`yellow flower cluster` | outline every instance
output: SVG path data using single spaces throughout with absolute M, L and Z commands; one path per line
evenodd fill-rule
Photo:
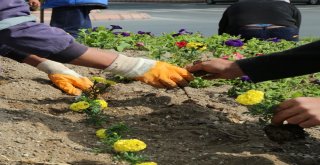
M 260 103 L 264 98 L 264 93 L 262 91 L 254 90 L 250 90 L 246 92 L 245 93 L 240 95 L 236 98 L 236 102 L 237 102 L 244 105 L 252 105 Z
M 203 51 L 204 50 L 208 49 L 207 48 L 204 44 L 196 42 L 191 42 L 187 43 L 186 47 L 189 48 Z
M 105 129 L 100 129 L 96 131 L 96 136 L 101 139 L 103 139 L 107 137 L 105 131 L 107 130 Z
M 157 165 L 157 163 L 155 162 L 144 162 L 136 164 L 137 165 Z
M 145 149 L 147 146 L 144 142 L 137 139 L 125 139 L 123 140 L 119 140 L 114 143 L 113 147 L 115 151 L 120 152 L 135 152 Z
M 101 109 L 104 109 L 108 107 L 108 103 L 104 100 L 98 99 L 100 100 L 95 100 L 93 101 L 99 104 L 100 104 Z
M 78 101 L 80 102 L 72 103 L 69 108 L 74 111 L 79 112 L 80 112 L 90 107 L 90 104 L 88 102 L 84 101 Z

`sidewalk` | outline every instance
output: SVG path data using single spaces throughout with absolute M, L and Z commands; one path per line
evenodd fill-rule
M 90 12 L 90 17 L 92 21 L 105 20 L 137 20 L 146 19 L 150 19 L 150 15 L 146 14 L 147 13 L 135 12 L 129 12 L 119 11 L 101 10 L 94 10 Z M 51 10 L 45 10 L 44 13 L 44 22 L 49 22 L 51 17 Z M 37 21 L 40 22 L 40 11 L 34 11 L 31 13 L 37 17 Z

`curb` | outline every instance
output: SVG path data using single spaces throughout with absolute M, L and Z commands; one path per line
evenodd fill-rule
M 99 10 L 94 10 L 90 12 L 90 17 L 92 21 L 105 20 L 133 20 L 150 19 L 151 17 L 151 16 L 145 13 L 135 12 L 129 12 L 117 11 Z M 51 18 L 51 10 L 45 10 L 44 13 L 44 20 L 45 22 L 49 22 Z M 40 21 L 40 11 L 34 11 L 30 13 L 37 17 L 37 21 Z

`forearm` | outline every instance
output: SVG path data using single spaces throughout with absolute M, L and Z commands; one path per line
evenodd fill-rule
M 240 60 L 236 62 L 240 67 L 244 73 L 248 75 L 254 82 L 258 82 L 262 81 L 271 80 L 290 77 L 297 76 L 314 73 L 320 71 L 320 67 L 319 63 L 320 59 L 319 51 L 320 53 L 320 41 L 318 41 L 313 43 L 304 45 L 299 47 L 282 52 L 251 58 Z
M 78 65 L 83 66 L 95 68 L 100 69 L 104 69 L 111 65 L 114 60 L 118 57 L 118 53 L 110 51 L 98 49 L 96 48 L 88 48 L 88 50 L 80 56 L 77 58 L 71 61 L 70 64 Z

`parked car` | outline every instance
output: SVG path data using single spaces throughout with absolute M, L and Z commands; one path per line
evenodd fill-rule
M 290 0 L 292 4 L 293 3 L 306 3 L 314 5 L 319 4 L 320 0 Z M 237 2 L 240 0 L 206 0 L 206 3 L 209 4 L 215 4 L 217 2 Z

